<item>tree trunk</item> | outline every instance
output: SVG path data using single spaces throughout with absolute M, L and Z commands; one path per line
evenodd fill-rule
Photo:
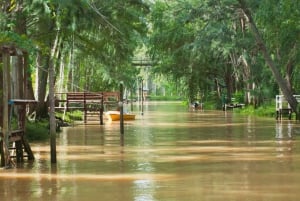
M 42 53 L 40 52 L 38 52 L 37 59 L 36 79 L 37 89 L 36 93 L 38 102 L 36 110 L 37 110 L 36 113 L 37 118 L 43 118 L 48 116 L 47 111 L 47 101 L 45 100 L 46 96 L 46 92 L 48 77 L 48 70 L 49 60 L 49 56 L 42 55 Z
M 26 97 L 24 98 L 31 100 L 35 100 L 34 92 L 33 87 L 31 76 L 31 74 L 29 70 L 28 70 L 25 72 L 27 77 L 25 85 L 26 85 L 25 88 L 26 91 L 25 92 Z M 26 53 L 24 56 L 24 61 L 25 69 L 28 69 L 29 55 Z M 30 114 L 34 111 L 36 106 L 35 104 L 31 104 L 30 106 L 29 104 L 29 114 Z
M 51 159 L 51 163 L 55 163 L 57 162 L 56 155 L 56 127 L 55 108 L 55 94 L 54 96 L 55 88 L 55 70 L 56 58 L 58 57 L 59 41 L 59 32 L 57 32 L 56 35 L 51 51 L 50 59 L 49 72 L 49 106 L 50 126 L 50 139 Z
M 251 94 L 250 91 L 254 89 L 255 84 L 250 82 L 251 78 L 251 69 L 246 59 L 242 54 L 239 59 L 241 62 L 243 69 L 243 73 L 242 71 L 243 77 L 243 81 L 245 84 L 246 89 L 245 98 L 245 104 L 249 104 L 253 103 L 253 105 L 255 105 L 255 101 L 253 99 L 255 99 L 255 96 L 252 100 Z
M 289 60 L 286 66 L 286 74 L 285 78 L 286 76 L 287 85 L 290 91 L 293 92 L 292 81 L 293 64 L 293 61 L 291 60 Z
M 259 32 L 253 19 L 250 11 L 246 6 L 246 4 L 244 0 L 238 0 L 240 4 L 242 10 L 244 14 L 247 18 L 251 29 L 258 44 L 266 62 L 269 67 L 270 68 L 273 75 L 283 94 L 290 105 L 292 109 L 296 114 L 297 119 L 298 121 L 300 117 L 299 115 L 300 111 L 297 107 L 298 105 L 297 101 L 289 87 L 287 83 L 281 75 L 277 67 L 267 50 L 267 48 Z
M 234 91 L 233 87 L 234 83 L 233 81 L 231 64 L 227 64 L 225 67 L 224 78 L 227 91 L 226 95 L 227 97 L 226 96 L 226 101 L 227 103 L 231 103 L 232 97 Z

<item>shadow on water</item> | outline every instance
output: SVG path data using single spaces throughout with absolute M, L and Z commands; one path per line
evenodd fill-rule
M 97 124 L 81 125 L 66 128 L 57 136 L 57 152 L 58 162 L 55 166 L 50 164 L 49 143 L 37 143 L 32 146 L 36 158 L 36 162 L 19 165 L 17 169 L 0 170 L 1 200 L 68 200 L 153 201 L 242 200 L 256 201 L 261 200 L 296 200 L 300 195 L 298 188 L 300 181 L 300 174 L 298 170 L 300 165 L 300 153 L 299 144 L 300 126 L 293 121 L 277 121 L 270 119 L 239 115 L 232 112 L 214 111 L 198 111 L 190 112 L 179 103 L 145 103 L 144 116 L 137 111 L 137 120 L 125 122 L 125 133 L 122 139 L 119 130 L 119 122 L 113 122 L 105 121 L 104 127 Z

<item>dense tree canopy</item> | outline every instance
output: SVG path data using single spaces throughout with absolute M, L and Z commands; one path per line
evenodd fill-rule
M 13 43 L 17 46 L 28 49 L 31 54 L 32 77 L 35 84 L 35 98 L 39 100 L 38 112 L 46 109 L 47 86 L 48 70 L 52 64 L 55 68 L 55 86 L 57 91 L 79 91 L 112 90 L 121 81 L 131 81 L 135 75 L 130 64 L 135 50 L 140 44 L 147 31 L 146 16 L 149 11 L 148 5 L 142 1 L 138 0 L 130 1 L 117 0 L 109 1 L 93 1 L 79 0 L 71 1 L 67 0 L 63 1 L 49 0 L 28 0 L 16 1 L 13 0 L 9 1 L 1 2 L 1 18 L 0 25 L 1 32 L 0 41 L 1 45 L 8 43 Z
M 249 104 L 260 105 L 265 99 L 273 99 L 275 95 L 282 92 L 286 96 L 299 93 L 300 87 L 299 77 L 300 65 L 299 45 L 300 29 L 299 21 L 300 17 L 300 1 L 272 0 L 223 0 L 219 1 L 207 0 L 158 0 L 154 1 L 136 0 L 24 0 L 17 1 L 9 0 L 0 2 L 0 45 L 7 44 L 13 44 L 27 50 L 31 67 L 29 89 L 31 96 L 39 101 L 38 111 L 42 114 L 45 109 L 48 92 L 48 73 L 52 66 L 55 71 L 54 84 L 56 92 L 69 91 L 93 91 L 117 89 L 118 83 L 123 80 L 128 87 L 132 88 L 139 73 L 138 68 L 133 67 L 132 60 L 141 48 L 145 47 L 154 64 L 151 69 L 152 73 L 156 75 L 156 80 L 160 80 L 172 89 L 191 101 L 198 99 L 214 100 L 218 106 L 234 97 L 237 101 Z M 294 109 L 298 106 L 292 98 L 288 98 Z
M 176 79 L 184 79 L 189 91 L 188 95 L 193 102 L 199 91 L 207 96 L 213 91 L 217 92 L 220 101 L 225 93 L 229 102 L 232 96 L 241 94 L 245 95 L 241 100 L 247 103 L 260 104 L 265 98 L 273 98 L 281 89 L 286 96 L 285 91 L 289 90 L 293 93 L 297 93 L 299 79 L 296 75 L 299 70 L 299 30 L 299 3 L 280 1 L 247 1 L 229 0 L 217 1 L 207 0 L 201 1 L 188 0 L 184 1 L 157 1 L 152 8 L 151 17 L 152 28 L 149 42 L 150 54 L 156 59 L 160 61 L 156 68 L 156 72 L 168 73 Z M 270 57 L 275 67 L 271 71 L 266 67 L 270 64 L 266 59 L 266 55 Z M 251 25 L 255 25 L 258 35 L 255 35 Z M 278 69 L 281 74 L 276 77 L 273 72 Z M 262 52 L 262 46 L 267 47 Z

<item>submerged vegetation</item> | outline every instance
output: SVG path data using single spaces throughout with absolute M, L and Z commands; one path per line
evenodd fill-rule
M 254 106 L 247 106 L 244 108 L 235 111 L 242 114 L 254 115 L 256 116 L 267 117 L 271 117 L 275 119 L 276 115 L 275 104 L 273 106 L 273 104 L 271 105 L 264 105 L 257 107 L 259 108 L 254 108 Z
M 49 134 L 49 120 L 47 119 L 42 119 L 38 120 L 32 121 L 27 121 L 26 124 L 26 135 L 29 141 L 43 141 L 49 139 L 50 135 Z M 66 125 L 70 125 L 75 121 L 82 121 L 82 111 L 75 111 L 71 112 L 66 112 L 65 115 L 62 113 L 56 113 L 56 116 L 61 119 L 63 119 L 63 120 Z M 59 134 L 61 128 L 57 128 L 57 133 Z

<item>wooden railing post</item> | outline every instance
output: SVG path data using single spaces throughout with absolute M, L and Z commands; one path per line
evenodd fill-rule
M 101 95 L 101 99 L 100 112 L 100 125 L 103 125 L 104 124 L 103 121 L 104 105 L 104 94 L 102 91 Z
M 124 125 L 123 110 L 123 84 L 121 81 L 120 86 L 120 98 L 119 102 L 120 112 L 120 132 L 122 136 L 124 133 Z
M 8 106 L 9 97 L 10 83 L 9 78 L 10 76 L 9 71 L 10 69 L 9 50 L 5 48 L 3 48 L 3 52 L 2 56 L 3 62 L 3 84 L 2 95 L 3 101 L 2 99 L 3 107 L 2 113 L 3 119 L 2 126 L 3 140 L 2 138 L 3 145 L 3 149 L 0 151 L 3 151 L 4 160 L 4 164 L 0 164 L 3 166 L 8 166 L 10 162 L 10 154 L 8 149 L 9 137 L 10 132 L 9 129 L 9 104 Z
M 84 92 L 83 95 L 84 100 L 83 101 L 84 107 L 83 105 L 84 109 L 84 123 L 87 123 L 87 112 L 86 99 L 86 92 Z

